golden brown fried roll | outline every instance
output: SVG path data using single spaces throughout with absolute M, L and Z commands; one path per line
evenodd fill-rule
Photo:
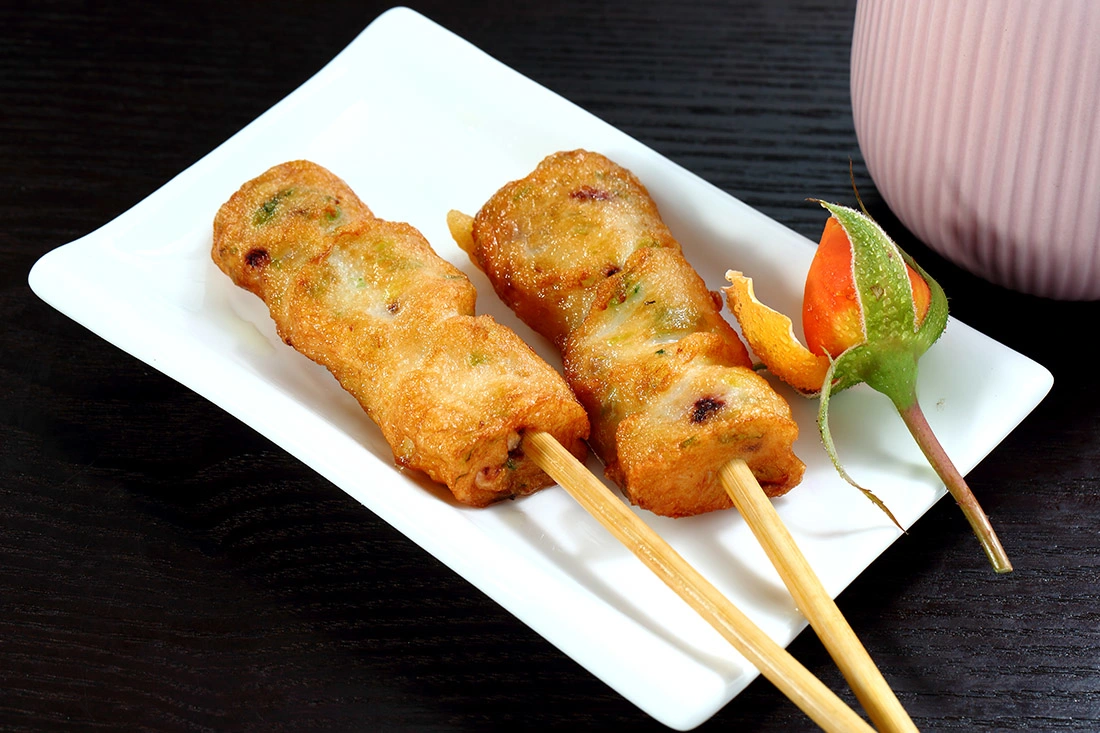
M 526 431 L 547 431 L 578 457 L 584 457 L 588 420 L 561 377 L 511 331 L 487 316 L 474 316 L 475 289 L 463 273 L 436 255 L 422 235 L 411 225 L 378 220 L 340 179 L 314 163 L 298 161 L 277 166 L 244 185 L 219 211 L 214 224 L 213 261 L 237 283 L 265 300 L 282 340 L 330 370 L 380 427 L 400 465 L 418 469 L 448 486 L 458 501 L 475 507 L 535 491 L 554 482 L 524 456 L 522 440 Z
M 631 173 L 598 154 L 574 150 L 549 156 L 527 178 L 507 184 L 489 200 L 473 220 L 454 213 L 448 218 L 455 238 L 489 277 L 499 295 L 527 324 L 561 346 L 568 382 L 588 412 L 592 425 L 591 445 L 606 467 L 607 475 L 620 486 L 631 501 L 660 515 L 686 516 L 732 506 L 719 480 L 719 469 L 732 458 L 744 459 L 766 492 L 774 497 L 798 484 L 805 468 L 791 450 L 799 431 L 786 402 L 752 369 L 747 350 L 720 313 L 721 301 L 686 262 L 643 185 Z

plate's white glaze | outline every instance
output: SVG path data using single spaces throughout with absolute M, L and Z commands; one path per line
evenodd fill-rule
M 482 511 L 459 507 L 429 481 L 396 469 L 380 433 L 326 371 L 280 343 L 259 299 L 234 288 L 209 260 L 213 213 L 242 183 L 274 164 L 294 158 L 311 158 L 344 178 L 378 215 L 418 226 L 443 256 L 466 270 L 482 293 L 479 309 L 514 327 L 554 365 L 560 363 L 551 349 L 505 309 L 448 235 L 444 214 L 453 207 L 472 213 L 503 183 L 526 174 L 548 153 L 580 146 L 600 151 L 634 171 L 649 188 L 690 260 L 715 289 L 728 267 L 752 273 L 761 300 L 795 314 L 814 245 L 408 9 L 395 9 L 381 16 L 315 77 L 220 147 L 104 228 L 44 256 L 31 271 L 30 284 L 40 297 L 96 333 L 208 398 L 295 455 L 459 573 L 635 704 L 668 726 L 686 730 L 704 721 L 743 689 L 758 673 L 558 488 Z M 963 471 L 969 470 L 1035 407 L 1052 385 L 1046 369 L 953 320 L 946 335 L 922 360 L 920 394 L 931 424 Z M 809 466 L 804 483 L 775 504 L 829 591 L 835 596 L 900 534 L 878 510 L 838 478 L 818 444 L 814 403 L 786 391 L 803 431 L 796 449 Z M 779 579 L 735 511 L 679 520 L 639 514 L 781 644 L 787 644 L 805 625 Z M 852 474 L 877 491 L 907 527 L 945 493 L 885 399 L 858 387 L 834 399 L 833 420 L 835 438 Z

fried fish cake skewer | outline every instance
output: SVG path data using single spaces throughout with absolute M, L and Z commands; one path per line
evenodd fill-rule
M 454 237 L 490 279 L 498 295 L 533 329 L 555 342 L 561 349 L 568 382 L 586 408 L 593 427 L 591 444 L 612 478 L 632 502 L 663 516 L 687 516 L 732 506 L 720 481 L 720 468 L 732 459 L 744 459 L 768 495 L 781 495 L 799 482 L 805 468 L 790 449 L 799 432 L 788 406 L 752 368 L 746 350 L 719 311 L 721 302 L 687 263 L 644 186 L 630 172 L 597 153 L 573 151 L 548 156 L 529 176 L 503 186 L 472 219 L 453 211 L 448 218 Z
M 377 219 L 341 179 L 314 163 L 297 161 L 279 165 L 243 185 L 220 210 L 215 218 L 212 257 L 220 269 L 266 302 L 281 339 L 328 369 L 379 426 L 400 465 L 420 470 L 449 488 L 460 503 L 481 507 L 501 499 L 528 494 L 554 483 L 523 451 L 526 433 L 548 432 L 576 456 L 584 456 L 588 421 L 562 378 L 511 331 L 487 316 L 474 316 L 476 292 L 466 276 L 437 255 L 413 226 Z
M 454 211 L 447 217 L 454 238 L 489 277 L 499 295 L 532 327 L 561 346 L 568 381 L 589 413 L 593 426 L 591 444 L 630 500 L 663 515 L 682 516 L 730 506 L 735 496 L 739 509 L 873 720 L 885 731 L 914 731 L 915 727 L 762 493 L 781 494 L 800 480 L 804 467 L 790 449 L 798 431 L 787 406 L 750 367 L 744 346 L 718 312 L 720 302 L 686 262 L 644 187 L 631 173 L 594 152 L 574 151 L 549 156 L 528 177 L 503 186 L 473 219 Z

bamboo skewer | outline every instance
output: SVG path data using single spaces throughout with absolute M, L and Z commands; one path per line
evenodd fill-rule
M 871 727 L 838 697 L 779 645 L 769 637 L 678 554 L 675 550 L 640 519 L 579 461 L 547 433 L 537 432 L 526 435 L 524 452 L 662 580 L 709 623 L 770 681 L 824 730 L 837 733 L 851 731 L 872 732 Z
M 884 732 L 914 732 L 918 730 L 807 561 L 744 461 L 734 460 L 722 467 L 720 474 L 722 484 L 777 570 L 800 610 L 805 616 L 838 666 L 859 701 L 877 728 Z

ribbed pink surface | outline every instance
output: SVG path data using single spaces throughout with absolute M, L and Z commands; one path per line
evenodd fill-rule
M 851 89 L 856 132 L 869 172 L 889 206 L 915 235 L 954 262 L 994 282 L 1029 293 L 1065 299 L 1100 299 L 1100 0 L 858 0 L 851 60 Z

